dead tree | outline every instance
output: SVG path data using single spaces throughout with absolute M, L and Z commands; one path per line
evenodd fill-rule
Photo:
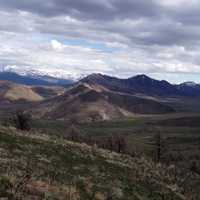
M 154 151 L 154 155 L 155 155 L 154 157 L 156 162 L 160 162 L 165 150 L 165 147 L 164 140 L 161 135 L 162 134 L 158 133 L 154 136 L 154 143 L 153 141 Z
M 122 136 L 117 136 L 115 139 L 115 148 L 118 153 L 122 153 L 125 152 L 126 148 L 126 141 L 124 137 Z
M 68 139 L 72 141 L 79 141 L 80 139 L 80 132 L 78 128 L 73 124 L 72 124 L 68 130 L 67 137 L 66 139 Z

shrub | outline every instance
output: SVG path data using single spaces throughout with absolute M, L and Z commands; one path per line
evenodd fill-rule
M 27 113 L 26 113 L 23 111 L 18 111 L 15 116 L 14 119 L 14 123 L 17 129 L 24 130 L 30 130 L 31 128 L 30 124 L 31 120 L 31 116 Z
M 9 179 L 5 177 L 0 177 L 0 198 L 2 197 L 6 197 L 10 199 L 13 199 L 11 198 L 12 196 L 10 192 L 12 187 L 12 185 Z

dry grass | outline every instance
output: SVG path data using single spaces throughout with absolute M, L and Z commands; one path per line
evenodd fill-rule
M 177 169 L 175 165 L 168 166 L 161 164 L 156 164 L 149 159 L 143 156 L 139 156 L 131 157 L 127 155 L 117 153 L 97 148 L 97 146 L 90 146 L 69 141 L 40 134 L 28 132 L 18 132 L 14 129 L 0 127 L 0 178 L 5 177 L 3 183 L 11 186 L 4 191 L 4 195 L 10 196 L 14 199 L 37 199 L 79 200 L 106 200 L 110 198 L 118 200 L 146 199 L 153 200 L 159 200 L 163 198 L 167 200 L 171 199 L 176 200 L 187 200 L 189 196 L 193 195 L 193 199 L 199 200 L 198 186 L 199 176 L 183 169 Z M 0 183 L 0 189 L 3 187 Z
M 39 101 L 43 100 L 43 99 L 40 95 L 33 91 L 30 87 L 26 86 L 18 85 L 13 84 L 5 94 L 4 96 L 7 100 L 8 99 L 12 101 L 20 100 L 35 101 Z

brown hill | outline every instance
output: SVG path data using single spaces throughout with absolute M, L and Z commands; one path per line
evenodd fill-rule
M 90 121 L 107 120 L 124 117 L 128 117 L 132 116 L 136 113 L 143 114 L 159 114 L 166 113 L 175 111 L 171 107 L 167 106 L 153 100 L 146 99 L 127 94 L 122 94 L 115 92 L 110 91 L 102 86 L 96 84 L 90 85 L 83 83 L 78 83 L 67 90 L 64 94 L 39 103 L 33 111 L 33 114 L 39 117 L 42 117 L 54 119 L 60 119 L 64 120 L 75 119 L 79 121 Z
M 3 101 L 11 102 L 16 101 L 23 100 L 30 101 L 34 102 L 43 100 L 43 97 L 38 94 L 31 89 L 33 88 L 26 86 L 22 85 L 13 83 L 8 81 L 0 81 L 0 100 Z
M 64 93 L 66 89 L 64 87 L 58 86 L 34 86 L 33 85 L 32 90 L 41 96 L 46 99 L 46 98 L 50 98 L 60 95 Z

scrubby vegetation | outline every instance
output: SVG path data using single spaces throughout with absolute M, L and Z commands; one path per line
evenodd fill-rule
M 175 164 L 168 165 L 154 162 L 153 160 L 143 155 L 135 153 L 135 155 L 130 156 L 125 154 L 117 153 L 110 150 L 99 149 L 96 145 L 89 146 L 83 143 L 78 143 L 60 138 L 42 134 L 35 131 L 18 131 L 13 128 L 0 127 L 0 197 L 6 199 L 11 199 L 15 200 L 20 199 L 24 200 L 35 199 L 82 200 L 138 200 L 142 199 L 155 200 L 168 200 L 199 199 L 200 179 L 200 175 L 193 170 L 189 170 L 184 168 L 177 168 Z

